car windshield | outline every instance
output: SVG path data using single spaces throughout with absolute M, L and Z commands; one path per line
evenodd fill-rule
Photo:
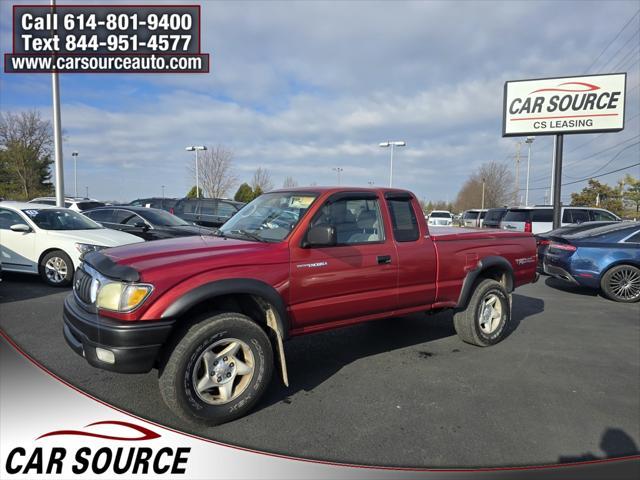
M 316 193 L 300 192 L 281 192 L 263 194 L 245 206 L 219 229 L 220 235 L 242 237 L 258 241 L 280 241 L 285 239 L 297 224 L 317 197 Z
M 451 218 L 451 214 L 447 212 L 432 212 L 430 215 L 431 218 Z
M 87 230 L 104 228 L 87 217 L 74 211 L 63 209 L 35 209 L 26 209 L 22 211 L 40 228 L 47 230 Z
M 154 209 L 143 210 L 145 211 L 136 210 L 136 214 L 137 213 L 146 220 L 153 225 L 164 226 L 187 226 L 192 224 L 168 212 L 162 210 Z

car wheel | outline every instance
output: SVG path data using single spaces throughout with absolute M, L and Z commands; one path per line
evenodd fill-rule
M 159 382 L 161 394 L 166 404 L 179 416 L 189 421 L 217 425 L 236 419 L 248 413 L 265 392 L 273 373 L 273 353 L 270 341 L 263 329 L 248 317 L 238 313 L 222 313 L 202 320 L 191 326 L 177 343 L 160 369 Z
M 465 309 L 457 311 L 454 315 L 454 326 L 457 334 L 464 342 L 479 346 L 488 346 L 498 343 L 506 336 L 511 317 L 510 298 L 503 285 L 495 280 L 485 279 L 478 283 Z
M 42 279 L 49 285 L 61 287 L 67 286 L 71 284 L 74 274 L 74 267 L 71 259 L 66 253 L 60 250 L 54 250 L 43 256 L 39 265 L 39 273 Z
M 606 296 L 611 299 L 618 302 L 631 303 L 640 301 L 640 269 L 631 265 L 619 265 L 608 270 L 602 278 L 601 283 L 601 287 Z

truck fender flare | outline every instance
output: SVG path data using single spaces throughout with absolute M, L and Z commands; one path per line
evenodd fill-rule
M 165 319 L 177 317 L 186 312 L 191 308 L 206 300 L 225 295 L 240 294 L 247 294 L 256 296 L 265 299 L 275 310 L 275 315 L 271 322 L 275 322 L 279 335 L 286 340 L 289 334 L 288 319 L 285 303 L 279 293 L 271 286 L 261 281 L 247 278 L 219 280 L 201 285 L 188 292 L 176 300 L 162 313 L 161 318 Z
M 482 272 L 486 271 L 492 268 L 496 267 L 505 273 L 505 287 L 509 295 L 513 290 L 513 268 L 509 261 L 503 257 L 497 256 L 488 256 L 478 261 L 476 268 L 467 273 L 463 281 L 462 288 L 455 308 L 464 309 L 467 304 L 469 299 L 473 293 L 473 287 L 477 279 L 481 276 Z

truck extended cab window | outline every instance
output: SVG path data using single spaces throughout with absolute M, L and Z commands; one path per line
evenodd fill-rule
M 418 223 L 410 198 L 402 199 L 387 199 L 392 221 L 394 238 L 399 242 L 409 242 L 418 240 L 420 235 Z

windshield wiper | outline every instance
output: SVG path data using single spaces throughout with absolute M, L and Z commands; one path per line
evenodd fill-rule
M 246 230 L 242 229 L 235 229 L 237 230 L 232 230 L 227 233 L 229 233 L 233 234 L 234 233 L 239 233 L 239 234 L 259 242 L 264 242 L 268 241 L 259 236 Z M 225 236 L 224 232 L 220 232 L 222 236 Z

